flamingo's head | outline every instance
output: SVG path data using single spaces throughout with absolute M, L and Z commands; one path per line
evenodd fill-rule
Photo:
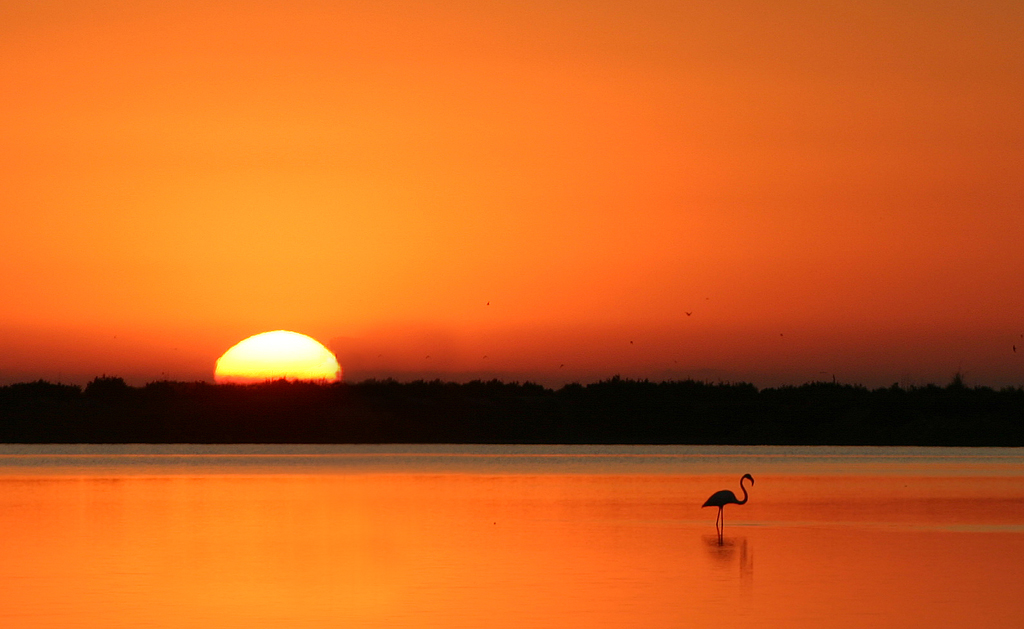
M 746 474 L 741 478 L 741 482 L 744 479 L 749 479 L 752 485 L 754 484 L 754 479 L 750 474 Z

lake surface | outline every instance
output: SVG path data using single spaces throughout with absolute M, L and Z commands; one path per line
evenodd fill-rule
M 1024 451 L 1019 449 L 499 446 L 0 446 L 0 627 L 97 627 L 446 627 L 1024 627 Z M 728 506 L 721 544 L 714 525 L 716 510 L 699 507 L 713 491 L 738 488 L 743 473 L 755 476 L 748 504 Z

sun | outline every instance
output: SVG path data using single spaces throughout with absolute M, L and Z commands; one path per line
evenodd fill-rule
M 291 331 L 279 330 L 254 335 L 229 348 L 217 361 L 214 376 L 217 383 L 248 384 L 280 379 L 332 382 L 341 380 L 341 368 L 334 354 L 311 337 Z

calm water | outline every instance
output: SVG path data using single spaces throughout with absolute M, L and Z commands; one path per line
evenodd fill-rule
M 0 446 L 0 626 L 7 628 L 66 627 L 645 627 L 1024 627 L 1024 452 L 1019 449 L 375 446 L 357 447 L 231 446 Z M 723 487 L 739 493 L 738 478 L 749 471 L 756 479 L 748 505 L 726 507 L 725 534 L 720 546 L 714 527 L 715 510 L 699 508 L 708 495 Z

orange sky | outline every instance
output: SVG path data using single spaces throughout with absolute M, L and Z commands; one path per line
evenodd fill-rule
M 553 385 L 613 376 L 747 380 L 763 386 L 829 378 L 869 384 L 946 382 L 960 368 L 969 384 L 1024 385 L 1024 54 L 1024 8 L 1019 2 L 585 2 L 228 2 L 10 1 L 0 6 L 0 383 L 41 378 L 82 383 L 104 372 L 138 383 L 161 378 L 211 380 L 216 357 L 245 336 L 279 328 L 310 334 L 336 351 L 349 381 L 373 376 L 532 379 Z

